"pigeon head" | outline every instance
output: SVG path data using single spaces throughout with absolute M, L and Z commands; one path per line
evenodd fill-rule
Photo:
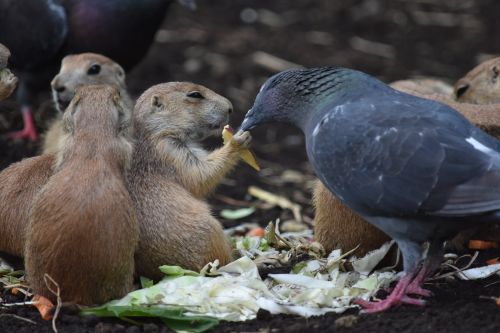
M 313 105 L 317 106 L 318 101 L 325 101 L 330 100 L 340 93 L 342 86 L 340 83 L 345 80 L 346 76 L 347 70 L 342 68 L 328 67 L 320 67 L 322 68 L 300 69 L 293 69 L 278 73 L 267 80 L 262 86 L 256 98 L 253 106 L 247 113 L 240 127 L 241 130 L 249 130 L 261 124 L 271 122 L 285 122 L 290 123 L 300 128 L 304 128 L 310 114 L 314 109 Z
M 299 75 L 300 69 L 291 69 L 277 74 L 268 79 L 261 87 L 253 106 L 247 113 L 243 122 L 240 128 L 242 130 L 249 130 L 261 124 L 271 122 L 290 122 L 296 109 L 290 107 L 294 101 L 290 100 L 289 97 L 293 99 L 295 86 L 290 79 Z

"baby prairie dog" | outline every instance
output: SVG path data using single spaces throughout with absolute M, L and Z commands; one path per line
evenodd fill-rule
M 60 112 L 58 117 L 52 122 L 43 138 L 42 153 L 55 153 L 59 150 L 60 139 L 63 135 L 61 120 L 62 114 L 72 99 L 77 88 L 84 85 L 101 84 L 107 84 L 115 87 L 120 91 L 123 101 L 128 107 L 133 108 L 133 104 L 126 90 L 125 73 L 121 66 L 109 58 L 99 54 L 91 53 L 81 53 L 83 54 L 69 55 L 63 58 L 59 72 L 54 78 L 51 83 L 53 100 L 56 107 Z
M 457 81 L 454 87 L 454 93 L 456 100 L 462 103 L 483 104 L 493 104 L 500 103 L 500 57 L 497 57 L 484 62 L 480 64 L 467 73 L 464 77 Z
M 63 116 L 64 139 L 62 147 L 57 156 L 54 174 L 38 194 L 31 210 L 26 239 L 25 262 L 27 280 L 35 293 L 54 299 L 54 295 L 48 290 L 44 281 L 44 274 L 48 274 L 59 284 L 63 301 L 87 305 L 100 303 L 122 296 L 131 290 L 134 271 L 134 254 L 138 240 L 138 228 L 135 211 L 125 184 L 125 174 L 132 152 L 130 136 L 131 111 L 122 100 L 118 89 L 103 84 L 80 87 Z
M 188 269 L 199 270 L 207 263 L 216 259 L 222 264 L 228 263 L 231 259 L 230 247 L 219 222 L 213 217 L 207 204 L 200 199 L 215 188 L 223 177 L 239 160 L 239 151 L 249 146 L 250 136 L 247 132 L 236 134 L 227 145 L 209 154 L 196 143 L 211 135 L 220 135 L 223 128 L 233 107 L 229 101 L 203 86 L 185 82 L 173 82 L 156 85 L 145 91 L 137 101 L 134 113 L 136 140 L 128 182 L 129 190 L 136 206 L 140 227 L 139 249 L 136 253 L 136 265 L 138 274 L 157 279 L 163 277 L 157 267 L 164 264 L 178 265 Z
M 18 80 L 16 76 L 12 74 L 8 68 L 7 69 L 8 60 L 10 56 L 10 50 L 0 43 L 0 101 L 1 101 L 9 97 L 16 87 Z

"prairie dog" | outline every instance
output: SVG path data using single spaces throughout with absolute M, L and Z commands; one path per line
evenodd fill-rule
M 409 92 L 414 91 L 419 92 L 422 94 L 428 94 L 430 95 L 437 94 L 452 98 L 453 94 L 453 86 L 452 86 L 445 82 L 437 79 L 427 78 L 415 79 L 401 80 L 393 82 L 389 85 L 393 88 L 405 92 Z
M 69 55 L 63 58 L 59 72 L 54 78 L 51 83 L 53 101 L 60 114 L 50 125 L 43 138 L 42 153 L 55 153 L 58 151 L 60 144 L 59 140 L 63 135 L 61 120 L 62 114 L 72 99 L 77 88 L 84 85 L 101 84 L 105 84 L 113 86 L 119 90 L 123 100 L 127 107 L 133 108 L 133 104 L 126 90 L 125 73 L 121 66 L 109 58 L 99 54 L 91 53 L 81 53 L 83 54 Z
M 500 103 L 500 57 L 497 57 L 484 62 L 480 64 L 467 73 L 464 77 L 457 81 L 454 87 L 454 93 L 456 100 L 462 103 L 483 104 L 493 104 Z
M 16 87 L 18 80 L 16 76 L 10 72 L 10 71 L 7 67 L 9 56 L 10 58 L 10 53 L 9 49 L 4 46 L 5 45 L 0 44 L 0 101 L 1 101 L 9 97 Z
M 137 273 L 158 280 L 162 275 L 157 267 L 163 264 L 178 265 L 188 269 L 199 270 L 207 263 L 216 259 L 222 264 L 228 263 L 231 259 L 230 247 L 219 222 L 213 217 L 207 204 L 199 199 L 211 191 L 220 181 L 226 172 L 230 170 L 239 160 L 239 150 L 248 147 L 250 139 L 249 132 L 237 133 L 227 145 L 208 154 L 196 142 L 212 135 L 220 135 L 223 127 L 226 123 L 232 107 L 229 101 L 203 86 L 185 82 L 172 82 L 154 86 L 144 92 L 138 100 L 134 112 L 136 140 L 131 169 L 128 175 L 129 190 L 136 206 L 140 227 L 140 235 L 139 248 L 136 254 Z
M 26 230 L 31 206 L 36 196 L 41 189 L 47 182 L 53 173 L 53 166 L 55 162 L 55 156 L 52 154 L 45 154 L 45 155 L 28 158 L 13 164 L 0 172 L 0 250 L 15 256 L 23 257 L 24 251 Z
M 165 167 L 164 173 L 191 192 L 195 197 L 202 198 L 214 190 L 227 173 L 236 165 L 240 158 L 240 151 L 249 147 L 251 139 L 250 132 L 236 133 L 230 143 L 211 152 L 207 152 L 200 146 L 199 142 L 211 136 L 220 136 L 224 125 L 228 122 L 229 115 L 232 111 L 232 104 L 225 98 L 203 86 L 187 82 L 173 82 L 156 85 L 150 88 L 137 100 L 135 115 L 136 123 L 140 130 L 137 135 L 140 140 L 148 142 L 156 156 L 161 159 Z
M 122 296 L 131 290 L 134 271 L 134 254 L 138 240 L 138 228 L 135 211 L 125 184 L 125 174 L 132 152 L 132 145 L 130 139 L 131 111 L 123 102 L 116 88 L 104 85 L 94 85 L 80 87 L 63 116 L 63 128 L 65 136 L 62 147 L 57 156 L 54 174 L 38 194 L 32 207 L 26 236 L 25 261 L 27 280 L 35 293 L 54 299 L 44 283 L 44 273 L 49 274 L 61 287 L 61 298 L 65 301 L 86 305 L 102 303 Z
M 365 221 L 353 211 L 345 205 L 338 199 L 318 180 L 314 188 L 313 197 L 313 202 L 315 209 L 315 221 L 314 228 L 315 240 L 322 244 L 328 254 L 335 249 L 339 248 L 346 252 L 351 250 L 360 245 L 353 254 L 359 257 L 364 255 L 368 252 L 378 248 L 391 238 L 375 227 Z

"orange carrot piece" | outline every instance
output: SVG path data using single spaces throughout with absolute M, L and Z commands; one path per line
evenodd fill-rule
M 468 245 L 469 249 L 478 250 L 490 249 L 499 247 L 498 246 L 498 243 L 493 241 L 475 240 L 470 240 Z
M 500 297 L 497 297 L 496 299 L 496 303 L 499 307 L 500 305 Z
M 53 316 L 53 312 L 54 304 L 48 299 L 40 295 L 35 295 L 32 299 L 33 304 L 38 310 L 43 320 L 51 320 Z
M 265 230 L 261 227 L 257 227 L 248 231 L 246 235 L 249 236 L 253 236 L 264 237 L 265 233 Z
M 498 257 L 494 258 L 493 258 L 486 261 L 487 265 L 492 265 L 500 263 L 500 258 Z
M 11 289 L 11 294 L 16 295 L 18 295 L 20 292 L 18 288 L 15 287 Z

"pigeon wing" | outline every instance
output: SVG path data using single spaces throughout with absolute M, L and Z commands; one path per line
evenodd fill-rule
M 474 213 L 500 208 L 499 196 L 481 192 L 500 186 L 496 172 L 496 141 L 473 127 L 464 117 L 443 104 L 399 93 L 395 98 L 382 101 L 375 98 L 365 98 L 353 103 L 349 103 L 331 108 L 307 135 L 309 157 L 319 177 L 327 187 L 353 209 L 362 214 L 384 216 L 398 216 L 422 214 L 448 215 Z

